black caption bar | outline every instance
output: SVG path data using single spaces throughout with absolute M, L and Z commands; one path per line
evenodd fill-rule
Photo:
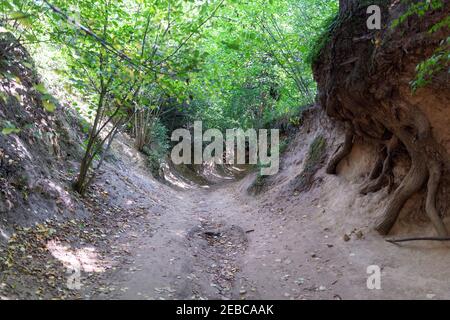
M 42 315 L 49 319 L 53 317 L 60 319 L 69 314 L 73 318 L 88 319 L 97 314 L 101 315 L 102 320 L 106 317 L 118 318 L 123 320 L 142 319 L 149 320 L 190 319 L 306 319 L 328 316 L 334 319 L 340 316 L 348 317 L 349 312 L 355 317 L 364 316 L 367 312 L 383 310 L 384 307 L 400 307 L 403 313 L 412 315 L 423 310 L 428 310 L 426 304 L 433 303 L 433 308 L 443 307 L 447 310 L 449 305 L 448 301 L 341 301 L 267 301 L 263 300 L 257 301 L 217 301 L 213 300 L 203 301 L 118 301 L 110 300 L 108 301 L 0 301 L 1 310 L 6 312 L 9 307 L 17 318 L 22 313 L 28 313 L 32 311 L 34 315 Z

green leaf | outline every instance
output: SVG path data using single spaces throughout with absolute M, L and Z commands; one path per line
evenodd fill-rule
M 47 94 L 47 90 L 44 85 L 44 84 L 41 83 L 33 86 L 35 90 L 36 90 L 42 94 Z
M 6 102 L 8 98 L 8 96 L 5 92 L 1 91 L 0 92 L 0 98 L 1 98 Z
M 3 128 L 2 130 L 2 134 L 7 135 L 14 133 L 19 133 L 20 131 L 20 129 L 14 128 Z
M 29 69 L 32 69 L 33 67 L 33 65 L 31 63 L 27 62 L 22 62 L 22 65 Z
M 44 100 L 43 102 L 43 106 L 46 111 L 50 112 L 54 112 L 56 109 L 56 105 L 52 102 L 48 100 Z
M 2 134 L 7 135 L 14 133 L 19 133 L 21 130 L 15 127 L 11 122 L 7 121 L 5 122 L 5 126 L 2 130 Z
M 31 27 L 33 23 L 32 22 L 30 18 L 30 15 L 19 11 L 16 11 L 9 14 L 9 18 L 12 20 L 16 20 L 17 21 L 21 24 L 26 27 Z
M 18 11 L 14 11 L 9 14 L 9 18 L 13 20 L 19 20 L 25 18 L 27 18 L 29 15 L 25 13 Z

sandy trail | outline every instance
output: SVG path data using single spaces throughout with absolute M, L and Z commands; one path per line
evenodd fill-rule
M 334 299 L 359 297 L 355 291 L 367 291 L 365 283 L 366 278 L 365 269 L 360 272 L 359 283 L 350 283 L 343 275 L 357 272 L 348 259 L 349 253 L 344 253 L 328 239 L 327 232 L 306 221 L 293 221 L 284 217 L 282 211 L 266 205 L 261 205 L 254 199 L 238 195 L 238 182 L 226 183 L 206 189 L 198 188 L 178 192 L 165 213 L 157 216 L 148 215 L 143 219 L 150 219 L 135 225 L 122 240 L 130 253 L 127 263 L 105 277 L 102 287 L 114 287 L 114 293 L 102 294 L 92 298 L 137 299 Z M 152 232 L 145 228 L 152 224 Z
M 303 205 L 288 198 L 262 201 L 239 194 L 239 182 L 225 182 L 206 189 L 198 187 L 185 191 L 174 191 L 175 196 L 167 206 L 166 211 L 158 215 L 147 214 L 139 223 L 134 223 L 122 239 L 122 243 L 129 251 L 128 262 L 105 275 L 100 287 L 114 287 L 114 291 L 107 294 L 92 295 L 92 298 L 109 299 L 389 299 L 408 298 L 419 299 L 448 297 L 446 287 L 440 279 L 426 277 L 427 271 L 417 268 L 424 260 L 444 252 L 445 248 L 430 249 L 425 248 L 393 246 L 373 236 L 349 243 L 342 240 L 340 235 L 316 221 L 317 208 L 304 200 Z M 381 290 L 370 290 L 366 287 L 368 265 L 379 264 L 383 274 Z M 385 250 L 382 257 L 380 247 Z M 403 262 L 410 260 L 409 265 Z
M 128 232 L 139 237 L 123 236 L 130 253 L 129 262 L 126 266 L 119 266 L 116 271 L 108 275 L 103 286 L 115 286 L 115 294 L 101 295 L 98 298 L 134 299 L 226 299 L 239 297 L 241 291 L 236 282 L 236 274 L 240 270 L 242 256 L 245 252 L 248 244 L 248 239 L 245 226 L 231 217 L 241 215 L 241 207 L 224 189 L 208 190 L 197 188 L 189 191 L 179 192 L 165 212 L 159 216 L 147 215 L 148 223 L 144 222 L 136 225 Z M 144 228 L 148 224 L 152 225 L 152 233 Z

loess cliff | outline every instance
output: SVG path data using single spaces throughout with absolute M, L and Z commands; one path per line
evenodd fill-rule
M 410 85 L 416 76 L 416 66 L 432 55 L 448 36 L 448 28 L 442 28 L 435 33 L 430 32 L 431 27 L 449 14 L 448 1 L 441 9 L 429 11 L 422 17 L 412 15 L 396 27 L 392 24 L 406 11 L 401 1 L 375 1 L 382 10 L 382 30 L 368 30 L 366 23 L 368 16 L 366 12 L 367 5 L 359 1 L 347 0 L 341 2 L 340 11 L 326 37 L 325 44 L 315 62 L 314 75 L 318 83 L 320 103 L 328 116 L 345 128 L 344 141 L 329 162 L 326 170 L 328 174 L 336 174 L 338 164 L 352 152 L 352 146 L 356 143 L 365 144 L 374 151 L 373 168 L 359 191 L 364 195 L 377 192 L 386 186 L 390 194 L 385 210 L 374 225 L 375 229 L 382 234 L 388 234 L 394 226 L 399 216 L 431 221 L 439 236 L 447 236 L 447 229 L 442 220 L 448 213 L 448 206 L 450 134 L 449 120 L 450 84 L 446 68 L 434 76 L 430 84 L 413 92 Z

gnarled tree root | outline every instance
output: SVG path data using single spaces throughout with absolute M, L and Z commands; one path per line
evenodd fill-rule
M 376 179 L 381 175 L 383 167 L 384 161 L 387 158 L 386 149 L 384 145 L 383 147 L 378 154 L 378 156 L 375 164 L 372 170 L 369 175 L 369 179 L 372 180 Z
M 428 171 L 425 163 L 421 157 L 416 157 L 412 156 L 412 165 L 407 175 L 400 185 L 395 191 L 393 197 L 388 206 L 382 218 L 377 224 L 375 228 L 380 234 L 384 235 L 388 234 L 396 221 L 401 210 L 408 199 L 415 193 L 421 189 L 426 180 L 428 175 Z
M 426 213 L 430 219 L 439 236 L 443 238 L 449 236 L 446 228 L 436 209 L 436 195 L 441 175 L 441 165 L 436 161 L 427 162 L 424 158 L 416 154 L 417 155 L 412 156 L 412 165 L 408 174 L 394 193 L 393 198 L 389 204 L 380 222 L 376 225 L 376 229 L 380 234 L 384 235 L 388 234 L 397 219 L 401 209 L 409 198 L 415 193 L 421 189 L 428 178 L 426 205 Z
M 441 167 L 439 163 L 433 160 L 429 166 L 429 176 L 427 188 L 427 195 L 425 208 L 428 216 L 437 232 L 440 237 L 444 237 L 448 236 L 447 230 L 443 222 L 440 217 L 438 212 L 436 208 L 436 195 L 440 180 L 441 176 Z
M 338 164 L 348 155 L 349 155 L 352 149 L 354 133 L 352 128 L 350 124 L 346 122 L 345 135 L 345 139 L 343 145 L 340 146 L 337 150 L 337 151 L 331 159 L 327 165 L 326 169 L 326 173 L 329 174 L 336 174 Z
M 381 172 L 375 180 L 368 183 L 360 190 L 361 194 L 365 195 L 369 193 L 377 192 L 387 184 L 391 184 L 393 179 L 392 178 L 392 156 L 393 152 L 397 147 L 399 143 L 398 138 L 394 136 L 393 138 L 386 143 L 386 157 L 382 163 L 382 167 Z M 370 176 L 371 179 L 374 174 L 373 172 L 377 168 L 378 162 L 375 167 Z

